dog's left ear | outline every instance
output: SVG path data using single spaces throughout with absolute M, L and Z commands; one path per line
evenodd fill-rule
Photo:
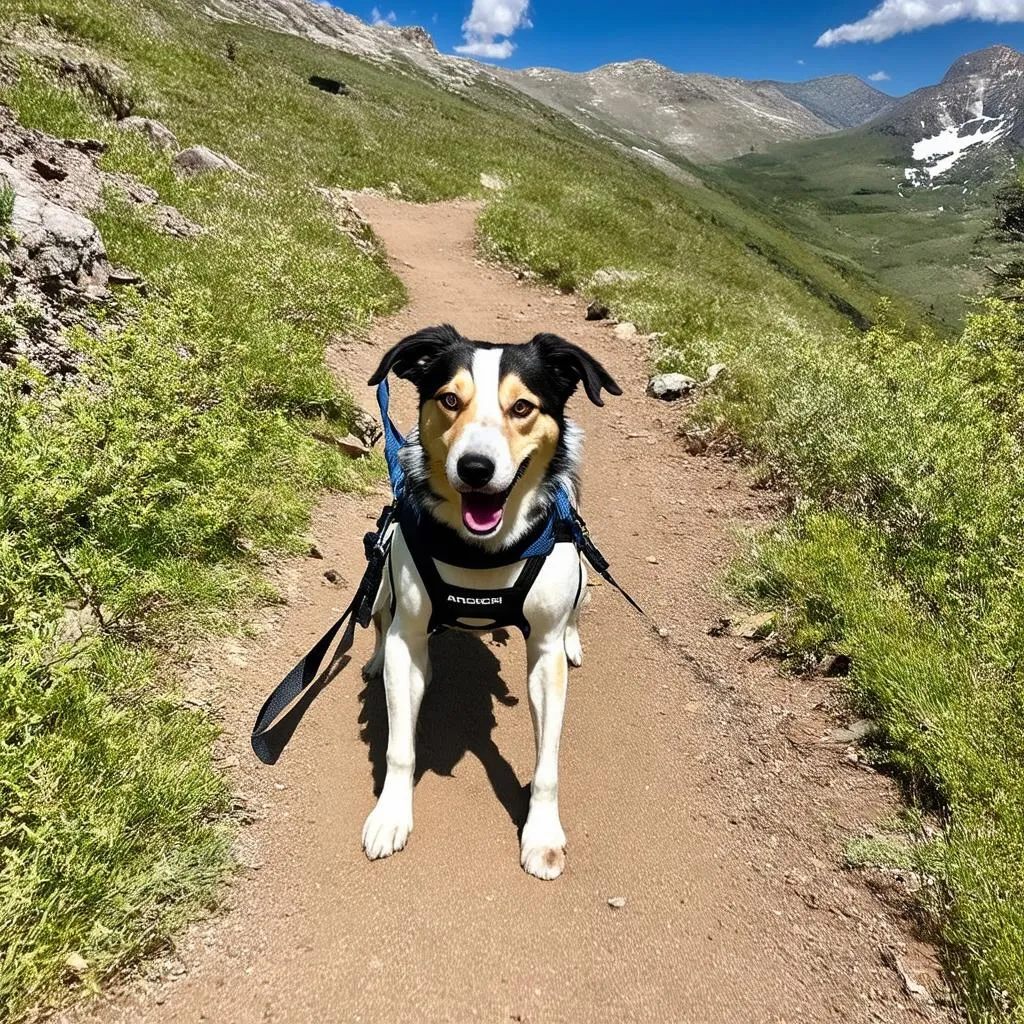
M 555 380 L 567 401 L 581 381 L 590 400 L 599 407 L 604 405 L 601 393 L 602 388 L 612 395 L 622 395 L 622 389 L 598 361 L 583 349 L 554 334 L 544 333 L 535 336 L 530 344 L 538 349 L 545 365 L 550 367 Z
M 367 383 L 372 386 L 379 384 L 392 369 L 396 375 L 417 384 L 433 361 L 446 350 L 464 340 L 455 328 L 448 324 L 426 328 L 401 340 L 385 354 L 377 369 Z

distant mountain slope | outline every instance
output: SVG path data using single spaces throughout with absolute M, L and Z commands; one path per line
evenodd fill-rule
M 941 319 L 954 325 L 962 316 L 967 298 L 994 283 L 989 268 L 1006 265 L 1015 258 L 1010 246 L 992 228 L 996 218 L 995 197 L 1003 183 L 1016 175 L 1024 145 L 1024 56 L 1007 46 L 997 46 L 958 58 L 938 85 L 923 88 L 903 98 L 866 125 L 826 137 L 778 146 L 766 153 L 745 156 L 707 174 L 744 201 L 767 209 L 791 230 L 854 269 L 875 278 L 886 292 L 910 294 Z
M 860 123 L 884 109 L 892 100 L 853 76 L 836 76 L 803 83 L 756 82 L 704 74 L 681 74 L 648 60 L 611 64 L 581 74 L 545 68 L 513 71 L 438 52 L 424 28 L 372 25 L 335 6 L 310 0 L 206 0 L 204 10 L 216 18 L 262 25 L 386 65 L 410 64 L 447 88 L 462 92 L 481 83 L 503 83 L 566 115 L 587 130 L 627 146 L 674 175 L 680 170 L 662 158 L 667 155 L 700 161 L 726 159 L 775 142 L 812 137 Z
M 612 128 L 647 145 L 660 146 L 693 160 L 721 160 L 773 142 L 817 136 L 833 131 L 833 126 L 801 104 L 785 95 L 777 83 L 748 81 L 705 74 L 680 74 L 653 61 L 641 60 L 606 65 L 581 74 L 545 68 L 498 72 L 505 81 L 597 132 Z
M 770 81 L 762 84 L 774 86 L 787 97 L 805 107 L 823 121 L 838 129 L 851 128 L 865 123 L 881 115 L 898 101 L 853 75 L 844 74 L 817 78 L 802 82 L 787 83 Z
M 479 79 L 491 77 L 486 66 L 472 60 L 439 53 L 428 31 L 418 26 L 371 25 L 358 17 L 328 3 L 320 3 L 313 0 L 208 0 L 202 5 L 205 14 L 224 20 L 246 22 L 302 37 L 318 44 L 345 51 L 377 63 L 388 64 L 401 61 L 411 64 L 439 83 L 458 89 L 470 86 Z
M 904 176 L 913 184 L 936 187 L 952 179 L 966 187 L 976 187 L 992 176 L 991 169 L 972 168 L 978 157 L 986 164 L 995 155 L 997 164 L 1004 164 L 997 155 L 1008 148 L 1024 148 L 1024 55 L 1007 46 L 995 46 L 962 57 L 953 64 L 939 84 L 918 90 L 901 100 L 869 125 L 871 131 L 893 137 L 908 149 L 909 162 Z

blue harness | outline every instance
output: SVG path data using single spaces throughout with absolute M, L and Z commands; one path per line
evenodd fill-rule
M 378 385 L 377 396 L 383 428 L 385 458 L 394 499 L 378 517 L 375 531 L 363 536 L 367 567 L 350 604 L 338 620 L 277 686 L 259 711 L 250 740 L 256 756 L 267 765 L 275 763 L 311 699 L 335 675 L 335 666 L 352 646 L 356 625 L 369 626 L 385 569 L 391 574 L 390 550 L 394 524 L 403 525 L 403 537 L 431 600 L 430 634 L 449 627 L 490 630 L 514 625 L 529 637 L 530 628 L 523 612 L 524 603 L 545 562 L 557 543 L 572 543 L 593 568 L 642 615 L 642 609 L 611 576 L 608 562 L 596 547 L 564 487 L 556 489 L 551 514 L 511 549 L 493 555 L 468 545 L 452 530 L 404 500 L 406 480 L 398 453 L 407 443 L 389 416 L 389 386 L 386 378 Z M 510 587 L 496 590 L 466 589 L 444 582 L 434 561 L 471 569 L 491 568 L 524 562 L 523 569 Z M 346 630 L 327 669 L 320 674 L 320 667 L 345 621 Z M 578 604 L 582 587 L 582 564 L 576 598 Z M 395 587 L 391 579 L 393 612 Z

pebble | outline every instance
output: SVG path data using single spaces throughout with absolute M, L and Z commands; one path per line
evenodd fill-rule
M 610 907 L 617 909 L 623 908 L 626 904 L 626 898 L 622 896 L 608 898 L 607 902 Z

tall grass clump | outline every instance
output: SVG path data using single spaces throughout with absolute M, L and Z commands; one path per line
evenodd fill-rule
M 832 649 L 852 655 L 849 699 L 883 728 L 885 755 L 906 783 L 910 797 L 939 812 L 947 828 L 928 862 L 939 877 L 926 902 L 948 951 L 948 966 L 974 1020 L 1002 1010 L 1013 1020 L 1024 1020 L 1024 736 L 1024 405 L 1024 316 L 1017 306 L 993 298 L 976 306 L 961 337 L 949 343 L 885 320 L 865 335 L 778 353 L 771 366 L 745 361 L 746 391 L 723 397 L 703 412 L 739 426 L 748 442 L 764 453 L 777 480 L 800 496 L 795 515 L 775 533 L 756 541 L 739 579 L 750 599 L 784 609 L 794 654 L 813 657 Z

